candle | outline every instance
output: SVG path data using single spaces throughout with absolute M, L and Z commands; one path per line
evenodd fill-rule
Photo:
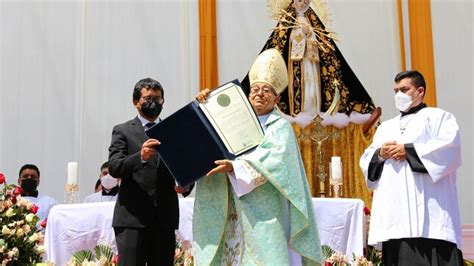
M 76 162 L 68 162 L 68 169 L 67 184 L 71 184 L 72 185 L 77 184 L 78 174 L 78 163 Z
M 330 170 L 332 177 L 332 179 L 339 181 L 342 181 L 342 165 L 341 158 L 338 156 L 333 156 L 331 159 L 331 170 Z

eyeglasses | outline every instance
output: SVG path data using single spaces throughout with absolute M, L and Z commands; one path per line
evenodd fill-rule
M 250 89 L 250 94 L 257 94 L 261 92 L 266 95 L 271 95 L 269 94 L 277 95 L 274 89 L 266 87 L 259 87 L 255 86 Z
M 165 99 L 159 96 L 154 97 L 148 96 L 144 96 L 146 97 L 141 97 L 141 99 L 142 99 L 146 102 L 154 101 L 160 104 L 163 104 L 164 100 Z

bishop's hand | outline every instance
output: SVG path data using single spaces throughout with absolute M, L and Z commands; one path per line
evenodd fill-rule
M 231 161 L 229 160 L 216 160 L 215 163 L 217 166 L 207 173 L 206 176 L 210 176 L 219 173 L 223 173 L 232 172 L 233 170 L 233 166 Z
M 196 100 L 201 103 L 204 103 L 207 99 L 211 91 L 210 89 L 206 88 L 202 90 L 196 95 Z

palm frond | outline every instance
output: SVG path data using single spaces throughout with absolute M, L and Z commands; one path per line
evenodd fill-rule
M 96 259 L 100 260 L 101 258 L 105 258 L 107 262 L 110 262 L 114 254 L 114 253 L 111 247 L 107 245 L 101 244 L 99 244 L 94 247 L 94 248 Z
M 329 258 L 333 255 L 334 251 L 330 246 L 326 245 L 323 245 L 321 246 L 322 250 L 322 254 L 325 259 Z
M 74 259 L 74 263 L 77 265 L 81 265 L 84 261 L 92 261 L 93 259 L 93 255 L 91 251 L 87 250 L 81 250 L 73 254 Z

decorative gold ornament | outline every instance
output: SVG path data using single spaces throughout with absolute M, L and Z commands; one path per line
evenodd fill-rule
M 330 10 L 326 1 L 324 0 L 311 0 L 310 6 L 316 13 L 319 17 L 322 22 L 326 27 L 330 27 L 332 22 L 331 16 L 332 16 Z M 271 15 L 271 18 L 275 20 L 280 20 L 283 14 L 282 10 L 285 10 L 289 5 L 293 3 L 293 0 L 267 0 L 267 6 Z
M 65 196 L 64 194 L 65 200 L 64 198 L 65 203 L 70 204 L 72 204 L 77 203 L 78 199 L 79 184 L 66 184 L 65 187 Z

